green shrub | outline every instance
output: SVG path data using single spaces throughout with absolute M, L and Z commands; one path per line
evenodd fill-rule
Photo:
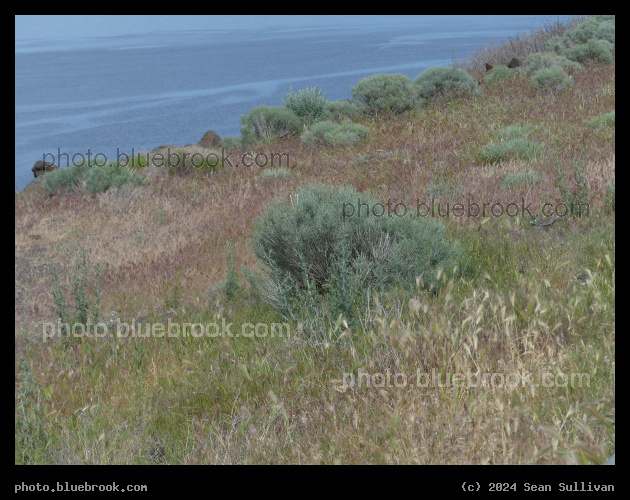
M 120 187 L 125 184 L 130 184 L 136 186 L 143 185 L 144 179 L 131 172 L 128 167 L 117 166 L 116 162 L 111 162 L 103 166 L 94 166 L 86 171 L 85 176 L 86 189 L 91 193 L 105 192 L 111 187 Z
M 241 115 L 241 124 L 242 142 L 247 144 L 257 140 L 270 141 L 277 138 L 281 138 L 298 132 L 302 125 L 300 118 L 291 110 L 285 106 L 277 106 L 273 107 L 265 105 L 261 105 L 253 109 L 247 114 Z
M 566 57 L 574 61 L 580 62 L 589 61 L 593 61 L 612 62 L 613 58 L 612 52 L 614 45 L 606 40 L 598 40 L 592 39 L 587 42 L 579 45 L 575 45 L 566 50 L 565 53 Z
M 302 143 L 308 145 L 324 141 L 332 146 L 354 144 L 367 137 L 369 129 L 365 126 L 347 121 L 341 124 L 334 123 L 329 121 L 322 121 L 314 124 L 301 135 Z
M 536 171 L 531 169 L 527 169 L 526 171 L 512 172 L 507 174 L 504 179 L 502 184 L 502 188 L 509 189 L 515 186 L 520 186 L 524 185 L 531 186 L 540 182 L 545 178 Z
M 416 286 L 416 277 L 421 276 L 425 287 L 435 289 L 438 285 L 438 271 L 443 268 L 445 275 L 451 274 L 464 255 L 458 243 L 449 241 L 443 224 L 438 220 L 401 216 L 387 216 L 387 204 L 381 204 L 368 194 L 358 192 L 350 186 L 335 187 L 317 184 L 305 187 L 297 193 L 292 203 L 282 200 L 271 206 L 255 223 L 256 230 L 253 243 L 254 253 L 267 270 L 256 279 L 250 272 L 249 280 L 263 299 L 277 308 L 286 316 L 295 318 L 305 297 L 326 296 L 338 313 L 352 316 L 352 304 L 357 304 L 368 291 L 383 291 L 396 287 L 411 290 Z M 381 206 L 386 211 L 381 217 Z
M 372 75 L 359 81 L 356 87 L 351 88 L 354 101 L 364 107 L 364 111 L 369 114 L 391 113 L 396 114 L 401 114 L 416 107 L 419 103 L 416 87 L 413 86 L 411 80 L 405 74 L 391 74 L 382 73 Z
M 550 68 L 545 68 L 537 70 L 532 76 L 530 81 L 532 88 L 544 90 L 558 90 L 567 88 L 572 85 L 573 81 L 569 75 L 564 70 L 561 66 L 553 66 Z
M 597 128 L 605 126 L 611 127 L 615 127 L 615 111 L 600 115 L 593 118 L 589 120 L 588 125 L 592 127 Z
M 301 119 L 303 123 L 309 125 L 313 123 L 327 119 L 328 115 L 326 94 L 320 89 L 315 87 L 300 90 L 296 94 L 291 87 L 289 94 L 285 95 L 284 102 L 285 106 L 291 110 Z
M 529 74 L 544 68 L 550 68 L 554 66 L 561 66 L 565 71 L 582 69 L 582 66 L 578 63 L 567 58 L 567 57 L 558 55 L 553 53 L 535 53 L 529 55 L 523 62 L 522 67 L 524 72 Z
M 46 189 L 49 195 L 64 187 L 69 191 L 73 191 L 83 186 L 91 193 L 105 192 L 111 187 L 119 187 L 125 184 L 130 184 L 138 186 L 143 184 L 144 179 L 136 174 L 127 166 L 121 166 L 115 161 L 111 161 L 105 165 L 93 164 L 75 165 L 65 168 L 60 168 L 51 172 L 47 173 L 42 182 L 42 186 Z
M 476 82 L 466 71 L 460 68 L 454 67 L 435 66 L 428 68 L 419 75 L 417 77 L 414 82 L 418 87 L 418 93 L 421 98 L 427 99 L 435 96 L 439 94 L 451 93 L 480 94 L 480 91 Z
M 55 313 L 63 325 L 63 333 L 70 340 L 77 339 L 69 336 L 74 324 L 86 326 L 88 321 L 92 321 L 92 325 L 96 325 L 100 319 L 100 312 L 99 308 L 102 289 L 102 272 L 100 264 L 93 266 L 87 262 L 87 250 L 83 247 L 72 247 L 66 252 L 74 261 L 74 267 L 68 268 L 72 285 L 69 290 L 61 284 L 62 273 L 54 263 L 51 270 L 53 286 L 51 292 L 55 308 Z M 72 333 L 83 334 L 82 330 L 78 329 Z
M 567 46 L 565 42 L 563 37 L 558 36 L 554 36 L 554 37 L 544 43 L 545 50 L 549 51 L 554 53 L 561 54 L 566 50 Z
M 326 104 L 326 109 L 328 113 L 331 120 L 340 121 L 347 119 L 351 120 L 357 117 L 360 111 L 357 106 L 346 100 L 341 101 L 328 101 Z
M 224 149 L 229 150 L 235 149 L 241 147 L 245 146 L 244 145 L 242 141 L 242 137 L 236 136 L 230 136 L 232 137 L 228 137 L 224 138 L 221 142 L 221 145 Z
M 580 44 L 588 42 L 590 40 L 605 40 L 611 43 L 615 43 L 615 23 L 614 16 L 593 16 L 585 21 L 573 30 L 567 31 L 564 35 L 565 42 L 572 44 Z
M 530 134 L 534 127 L 530 124 L 513 124 L 499 130 L 497 133 L 498 138 L 504 140 L 515 139 L 520 138 L 524 139 L 528 138 Z
M 484 80 L 488 85 L 492 85 L 498 82 L 503 81 L 508 78 L 513 74 L 512 70 L 506 66 L 500 65 L 502 66 L 497 66 L 493 68 L 492 73 L 486 76 Z
M 60 168 L 46 174 L 43 179 L 41 185 L 47 192 L 50 195 L 64 187 L 69 191 L 74 191 L 82 182 L 84 177 L 85 167 L 70 166 L 66 168 Z
M 450 195 L 454 191 L 454 187 L 450 182 L 443 179 L 438 179 L 437 181 L 429 184 L 426 189 L 426 193 L 429 198 L 433 198 L 438 199 Z
M 521 138 L 517 138 L 498 143 L 492 143 L 485 146 L 481 151 L 481 155 L 483 160 L 488 163 L 496 163 L 516 158 L 527 160 L 531 159 L 535 155 L 544 149 L 543 144 Z

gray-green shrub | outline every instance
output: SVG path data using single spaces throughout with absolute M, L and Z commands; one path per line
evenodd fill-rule
M 347 121 L 339 124 L 328 121 L 322 121 L 314 124 L 301 135 L 302 143 L 308 145 L 320 142 L 325 142 L 333 146 L 342 145 L 354 144 L 367 137 L 369 129 L 365 126 Z
M 567 46 L 564 40 L 564 37 L 555 36 L 544 43 L 545 50 L 551 52 L 559 54 L 563 53 Z
M 615 127 L 615 111 L 611 111 L 613 112 L 606 113 L 595 117 L 589 120 L 588 125 L 592 127 L 598 128 L 604 126 Z
M 544 68 L 550 68 L 554 66 L 561 66 L 565 71 L 582 69 L 582 66 L 578 63 L 563 56 L 552 53 L 535 53 L 529 55 L 523 62 L 522 67 L 524 72 L 529 74 Z
M 541 90 L 558 90 L 567 88 L 572 85 L 573 81 L 570 76 L 566 73 L 562 67 L 557 65 L 549 68 L 545 68 L 535 71 L 531 78 L 530 83 L 532 87 Z
M 121 187 L 122 185 L 129 184 L 136 186 L 143 185 L 144 179 L 132 172 L 126 167 L 120 166 L 113 162 L 103 166 L 96 166 L 92 167 L 85 172 L 85 177 L 86 189 L 92 194 L 106 191 L 112 187 Z
M 281 138 L 298 132 L 302 125 L 300 118 L 291 110 L 285 106 L 275 106 L 261 105 L 249 111 L 249 113 L 241 115 L 241 124 L 242 142 L 247 144 L 258 140 L 269 141 L 277 138 Z
M 503 140 L 522 138 L 528 138 L 534 127 L 530 124 L 514 124 L 503 128 L 497 131 L 497 137 Z
M 412 83 L 408 76 L 399 73 L 393 74 L 379 73 L 360 80 L 357 85 L 351 89 L 354 101 L 363 107 L 364 111 L 369 114 L 377 114 L 386 113 L 401 114 L 416 107 L 420 103 L 417 93 L 417 88 Z
M 225 149 L 233 149 L 244 146 L 243 142 L 242 137 L 238 136 L 232 136 L 224 138 L 221 142 L 221 146 Z
M 315 122 L 324 120 L 328 117 L 327 102 L 326 95 L 322 90 L 317 87 L 311 87 L 294 92 L 292 87 L 283 100 L 285 106 L 291 110 L 301 119 L 303 123 L 309 125 Z
M 528 160 L 540 152 L 544 149 L 544 144 L 520 138 L 516 138 L 498 143 L 491 143 L 482 148 L 481 152 L 481 156 L 484 162 L 491 163 L 496 163 L 517 158 Z
M 506 174 L 501 187 L 505 189 L 509 189 L 515 186 L 519 186 L 526 185 L 531 186 L 540 182 L 545 178 L 533 169 L 528 169 L 524 171 L 512 172 Z
M 493 68 L 492 73 L 486 76 L 484 80 L 487 85 L 492 85 L 505 80 L 510 77 L 514 72 L 506 66 L 502 65 L 501 66 L 497 66 Z
M 565 42 L 576 44 L 581 44 L 591 40 L 605 40 L 611 43 L 615 43 L 615 21 L 614 16 L 594 16 L 587 19 L 576 28 L 565 33 L 564 36 Z
M 416 77 L 414 83 L 418 88 L 418 93 L 421 98 L 426 99 L 433 97 L 439 94 L 451 93 L 480 94 L 480 91 L 476 82 L 466 71 L 460 68 L 451 66 L 447 67 L 441 66 L 429 67 Z
M 299 302 L 304 295 L 333 297 L 332 303 L 346 315 L 351 315 L 350 303 L 356 303 L 368 290 L 383 291 L 396 287 L 411 290 L 416 286 L 416 277 L 421 276 L 425 288 L 438 287 L 438 273 L 441 268 L 449 276 L 463 262 L 464 254 L 459 244 L 448 240 L 444 226 L 439 220 L 402 216 L 387 216 L 388 207 L 368 194 L 358 192 L 351 186 L 338 187 L 316 184 L 307 186 L 295 195 L 292 203 L 282 200 L 271 206 L 255 223 L 253 250 L 266 271 L 256 279 L 250 272 L 250 281 L 263 299 L 290 317 L 295 317 Z M 381 207 L 386 213 L 380 217 Z
M 565 54 L 568 59 L 579 62 L 591 61 L 612 62 L 613 57 L 612 53 L 614 45 L 606 40 L 598 40 L 592 39 L 582 44 L 572 46 L 565 51 Z
M 326 109 L 328 113 L 330 119 L 336 121 L 341 121 L 345 119 L 349 119 L 351 120 L 357 117 L 360 111 L 356 105 L 346 100 L 341 101 L 327 101 L 326 105 Z
M 88 166 L 87 162 L 81 165 L 72 165 L 66 168 L 60 168 L 51 172 L 47 173 L 42 182 L 42 187 L 47 190 L 48 195 L 58 191 L 63 187 L 70 191 L 74 191 L 83 186 L 91 193 L 105 192 L 111 187 L 119 187 L 125 184 L 130 184 L 138 186 L 143 184 L 144 179 L 126 166 L 122 166 L 112 160 L 105 165 L 100 165 L 97 163 Z

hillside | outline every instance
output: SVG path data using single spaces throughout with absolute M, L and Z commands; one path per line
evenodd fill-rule
M 133 168 L 145 181 L 93 193 L 86 188 L 47 190 L 38 185 L 15 195 L 16 463 L 326 463 L 523 464 L 602 463 L 614 450 L 615 388 L 615 60 L 586 60 L 565 70 L 569 83 L 535 85 L 525 68 L 493 71 L 469 92 L 437 93 L 398 113 L 341 111 L 332 124 L 340 126 L 350 115 L 354 125 L 346 137 L 366 126 L 365 138 L 336 142 L 324 134 L 287 133 L 283 138 L 223 141 L 232 162 L 213 168 Z M 289 214 L 311 185 L 352 186 L 359 194 L 417 216 L 422 203 L 433 206 L 446 238 L 462 247 L 458 268 L 436 275 L 434 287 L 353 290 L 362 300 L 349 305 L 355 321 L 338 314 L 332 295 L 288 315 L 260 294 L 245 271 L 266 272 L 254 246 L 258 218 L 282 199 Z M 134 322 L 140 333 L 147 325 L 232 324 L 232 332 L 240 332 L 243 324 L 261 325 L 261 335 L 41 338 L 45 323 L 56 324 L 64 306 L 68 318 L 93 313 L 110 328 Z M 520 374 L 516 385 L 454 387 L 447 374 L 483 373 L 508 382 L 510 374 Z M 43 411 L 24 389 L 26 382 L 42 389 Z M 416 374 L 435 374 L 443 383 L 421 386 Z M 290 335 L 262 335 L 274 324 L 286 325 Z M 520 382 L 526 372 L 534 383 L 554 382 L 537 388 Z M 278 163 L 247 167 L 242 161 L 250 159 Z M 471 204 L 487 208 L 486 215 L 470 215 Z

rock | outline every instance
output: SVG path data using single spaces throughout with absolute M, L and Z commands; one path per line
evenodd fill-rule
M 32 168 L 33 173 L 35 178 L 45 174 L 46 173 L 54 170 L 59 168 L 59 167 L 49 162 L 45 162 L 41 160 L 37 160 Z
M 197 144 L 200 147 L 204 148 L 221 147 L 221 140 L 220 136 L 213 131 L 212 130 L 208 130 Z
M 518 67 L 522 65 L 523 59 L 521 58 L 513 57 L 507 65 L 508 68 L 512 69 Z

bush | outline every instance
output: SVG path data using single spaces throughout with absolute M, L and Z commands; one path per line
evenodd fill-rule
M 83 181 L 85 171 L 85 167 L 71 166 L 66 168 L 60 168 L 46 174 L 42 181 L 42 186 L 47 192 L 50 195 L 64 187 L 69 191 L 74 191 Z
M 283 100 L 286 107 L 293 111 L 302 121 L 305 124 L 309 125 L 313 123 L 327 119 L 328 115 L 326 94 L 320 89 L 316 87 L 301 89 L 298 93 L 293 92 L 292 87 Z
M 567 46 L 565 42 L 563 37 L 558 36 L 554 36 L 554 37 L 544 43 L 545 50 L 550 52 L 562 54 L 566 50 Z
M 592 39 L 583 44 L 573 46 L 566 50 L 565 54 L 567 58 L 577 62 L 592 61 L 612 62 L 613 58 L 612 52 L 614 45 L 606 40 L 596 40 Z
M 509 189 L 516 186 L 526 185 L 531 186 L 540 182 L 545 178 L 542 175 L 531 169 L 525 171 L 513 172 L 507 174 L 504 179 L 501 187 L 505 189 Z
M 600 115 L 593 118 L 589 120 L 588 125 L 595 128 L 603 127 L 604 126 L 615 127 L 615 111 Z
M 381 205 L 367 193 L 359 193 L 351 186 L 334 187 L 316 184 L 305 187 L 295 197 L 294 203 L 290 204 L 283 200 L 270 207 L 255 223 L 256 230 L 253 245 L 254 252 L 261 264 L 267 267 L 267 272 L 255 280 L 250 272 L 250 281 L 263 299 L 277 308 L 286 316 L 295 318 L 302 297 L 327 296 L 338 311 L 347 317 L 352 314 L 351 303 L 358 303 L 369 290 L 384 291 L 396 286 L 410 291 L 416 286 L 416 277 L 421 276 L 425 287 L 435 289 L 438 285 L 438 270 L 443 269 L 446 274 L 451 274 L 464 255 L 459 245 L 448 240 L 443 224 L 437 220 L 387 215 L 379 217 Z M 366 215 L 365 203 L 372 211 Z
M 566 88 L 572 85 L 573 81 L 561 66 L 553 66 L 550 68 L 545 68 L 537 70 L 530 79 L 531 86 L 537 89 L 550 90 L 557 90 Z
M 578 63 L 567 58 L 567 57 L 558 55 L 553 53 L 534 53 L 536 54 L 531 54 L 523 61 L 522 68 L 527 74 L 532 73 L 541 69 L 550 68 L 554 66 L 561 66 L 565 71 L 582 69 L 582 66 Z
M 486 76 L 484 80 L 488 85 L 492 85 L 496 83 L 504 80 L 508 78 L 512 75 L 513 71 L 506 66 L 502 65 L 501 66 L 497 66 L 493 68 L 492 73 Z
M 585 21 L 573 30 L 566 32 L 564 36 L 565 43 L 572 44 L 582 44 L 592 40 L 605 40 L 613 44 L 615 43 L 615 21 L 614 16 L 593 16 Z
M 529 124 L 522 125 L 520 124 L 514 124 L 499 130 L 497 133 L 498 138 L 505 140 L 521 138 L 524 139 L 528 137 L 533 129 L 533 125 Z
M 481 151 L 481 155 L 484 161 L 488 163 L 496 163 L 515 158 L 527 160 L 533 157 L 534 155 L 543 150 L 544 145 L 539 143 L 521 138 L 517 138 L 499 143 L 492 143 L 485 146 Z
M 242 138 L 238 136 L 230 136 L 232 137 L 227 137 L 222 140 L 221 142 L 221 146 L 225 149 L 230 150 L 245 146 L 244 145 L 242 141 Z
M 111 161 L 104 165 L 93 164 L 75 165 L 65 168 L 60 168 L 51 172 L 47 173 L 42 182 L 42 186 L 46 189 L 49 195 L 64 187 L 71 192 L 84 186 L 91 193 L 105 192 L 111 187 L 119 187 L 125 184 L 130 184 L 138 186 L 143 184 L 144 179 L 133 172 L 129 167 L 118 165 L 116 161 Z
M 87 170 L 85 177 L 86 189 L 91 193 L 105 192 L 111 187 L 121 187 L 122 185 L 129 184 L 136 186 L 143 185 L 144 179 L 131 172 L 127 167 L 118 166 L 115 162 L 102 166 L 95 166 Z
M 100 312 L 99 308 L 102 289 L 102 270 L 100 264 L 92 266 L 87 260 L 87 250 L 83 247 L 72 247 L 66 252 L 74 261 L 74 266 L 70 268 L 71 289 L 67 290 L 61 283 L 62 272 L 56 265 L 52 265 L 52 279 L 53 285 L 51 293 L 55 307 L 55 312 L 61 323 L 65 325 L 62 333 L 68 338 L 71 332 L 67 329 L 73 324 L 85 325 L 91 320 L 93 325 L 99 322 Z M 70 337 L 65 340 L 71 341 L 80 337 Z M 71 305 L 72 299 L 75 305 Z
M 326 109 L 331 120 L 340 121 L 344 119 L 353 119 L 357 117 L 359 113 L 359 110 L 356 105 L 346 100 L 341 101 L 328 101 L 326 104 Z
M 401 114 L 416 107 L 419 103 L 416 87 L 413 86 L 411 80 L 405 74 L 391 74 L 381 73 L 372 75 L 359 81 L 356 87 L 351 88 L 354 101 L 363 106 L 366 113 L 371 114 L 388 113 Z
M 414 82 L 418 87 L 418 93 L 421 98 L 427 99 L 435 96 L 439 94 L 451 93 L 476 94 L 481 94 L 476 82 L 465 70 L 455 67 L 450 67 L 436 66 L 427 69 L 417 76 Z
M 270 141 L 277 138 L 282 138 L 291 134 L 297 133 L 300 129 L 302 124 L 300 118 L 291 110 L 285 106 L 279 106 L 273 107 L 265 105 L 261 105 L 253 109 L 247 114 L 241 115 L 241 132 L 243 137 L 242 143 L 250 143 L 257 140 Z
M 337 124 L 329 121 L 324 121 L 313 124 L 310 129 L 306 131 L 301 135 L 302 143 L 306 145 L 324 141 L 332 146 L 354 144 L 367 137 L 369 129 L 365 126 L 347 121 L 341 124 Z

